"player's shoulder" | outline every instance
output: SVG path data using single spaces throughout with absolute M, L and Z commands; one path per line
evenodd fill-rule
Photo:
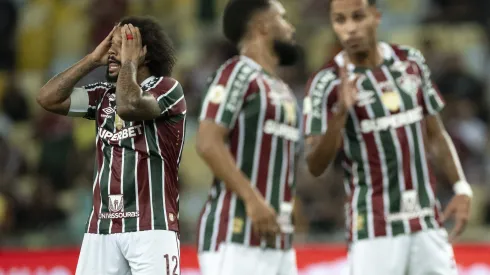
M 307 86 L 307 93 L 311 93 L 311 92 L 316 90 L 321 91 L 327 89 L 329 83 L 333 83 L 337 79 L 339 78 L 339 60 L 334 57 L 326 62 L 323 66 L 311 75 L 308 81 Z
M 183 90 L 182 86 L 179 82 L 179 81 L 171 77 L 166 77 L 162 76 L 158 77 L 156 76 L 152 76 L 147 79 L 143 82 L 141 86 L 143 91 L 151 91 L 158 94 L 165 94 L 169 92 L 175 92 L 182 93 L 183 95 Z
M 231 80 L 238 79 L 242 82 L 250 82 L 262 69 L 260 65 L 250 58 L 240 55 L 239 56 L 235 56 L 229 59 L 220 66 L 211 79 L 215 84 L 219 84 L 223 85 Z
M 311 77 L 312 79 L 319 76 L 324 75 L 326 75 L 338 77 L 339 75 L 339 69 L 340 67 L 338 59 L 338 55 L 324 63 L 320 68 L 313 73 Z
M 97 83 L 92 83 L 84 86 L 83 88 L 88 91 L 103 90 L 109 90 L 115 88 L 115 85 L 111 83 L 107 82 L 95 82 Z
M 411 59 L 417 61 L 425 61 L 425 59 L 421 51 L 415 47 L 407 45 L 401 44 L 385 44 L 388 45 L 392 50 L 394 55 L 400 60 L 404 60 Z

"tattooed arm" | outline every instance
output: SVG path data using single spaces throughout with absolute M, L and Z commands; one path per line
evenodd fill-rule
M 106 65 L 108 60 L 108 54 L 111 44 L 113 34 L 116 28 L 114 28 L 109 34 L 96 48 L 93 52 L 74 65 L 63 72 L 57 75 L 47 82 L 41 89 L 37 97 L 38 104 L 48 111 L 67 116 L 70 110 L 72 93 L 77 82 L 85 76 L 91 71 L 100 66 Z
M 68 115 L 71 103 L 70 97 L 74 89 L 77 82 L 91 71 L 99 66 L 90 56 L 87 56 L 71 67 L 51 79 L 41 88 L 39 93 L 37 96 L 37 100 L 38 104 L 48 111 L 62 115 Z
M 162 112 L 156 99 L 150 94 L 142 91 L 136 79 L 137 69 L 137 65 L 131 61 L 127 61 L 122 64 L 119 74 L 116 87 L 117 109 L 117 113 L 122 119 L 127 121 L 150 120 L 159 117 Z
M 122 66 L 120 70 L 116 87 L 116 95 L 117 113 L 122 119 L 127 121 L 146 120 L 154 119 L 160 116 L 162 112 L 156 98 L 148 93 L 144 93 L 141 89 L 137 79 L 138 68 L 145 65 L 146 47 L 142 45 L 141 35 L 139 29 L 131 24 L 122 26 L 121 31 L 122 46 L 121 51 L 121 60 Z

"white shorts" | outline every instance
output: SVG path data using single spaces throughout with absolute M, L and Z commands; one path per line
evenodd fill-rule
M 427 274 L 434 275 L 457 275 L 457 270 L 452 247 L 448 241 L 447 232 L 443 229 L 433 229 L 412 234 L 390 237 L 382 237 L 370 240 L 363 240 L 355 242 L 351 245 L 349 252 L 349 261 L 350 275 L 423 275 Z
M 296 254 L 293 249 L 287 251 L 271 249 L 262 249 L 259 247 L 250 247 L 233 243 L 222 243 L 219 247 L 218 251 L 210 252 L 203 252 L 199 254 L 199 263 L 202 275 L 289 275 L 297 275 Z
M 180 242 L 176 232 L 163 230 L 152 230 L 148 231 L 133 232 L 105 235 L 85 233 L 83 241 L 76 271 L 76 275 L 157 275 L 165 274 L 180 275 Z

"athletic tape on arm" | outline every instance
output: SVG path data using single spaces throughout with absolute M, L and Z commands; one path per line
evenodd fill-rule
M 89 97 L 87 91 L 83 88 L 74 88 L 74 89 L 70 97 L 71 101 L 71 102 L 68 115 L 74 117 L 82 117 L 86 114 L 89 107 Z

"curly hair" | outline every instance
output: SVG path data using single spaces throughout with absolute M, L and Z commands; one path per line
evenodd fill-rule
M 122 19 L 119 23 L 120 25 L 131 24 L 140 30 L 143 46 L 147 46 L 147 51 L 146 60 L 148 61 L 147 66 L 151 74 L 157 76 L 171 76 L 176 61 L 175 50 L 171 40 L 157 21 L 151 17 L 130 16 Z

